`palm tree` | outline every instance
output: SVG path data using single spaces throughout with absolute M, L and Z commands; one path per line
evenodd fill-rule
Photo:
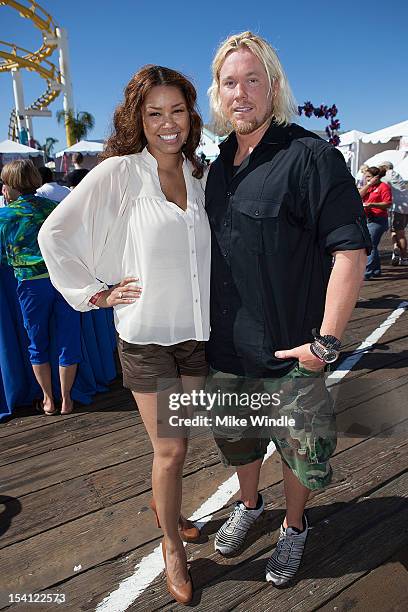
M 63 123 L 67 126 L 72 137 L 76 143 L 87 136 L 89 131 L 93 130 L 95 123 L 95 119 L 91 113 L 84 111 L 80 111 L 75 114 L 72 110 L 65 111 L 61 110 L 57 112 L 56 117 L 59 124 Z

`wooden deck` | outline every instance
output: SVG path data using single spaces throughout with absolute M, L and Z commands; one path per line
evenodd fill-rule
M 195 589 L 193 608 L 201 612 L 236 610 L 240 612 L 290 611 L 408 610 L 408 313 L 404 313 L 385 333 L 372 351 L 364 355 L 346 378 L 367 381 L 367 392 L 361 394 L 355 386 L 337 404 L 338 421 L 354 432 L 360 428 L 360 435 L 341 436 L 332 464 L 335 474 L 333 484 L 310 499 L 308 515 L 312 526 L 300 572 L 291 588 L 277 589 L 264 581 L 264 566 L 275 545 L 285 506 L 279 460 L 275 452 L 263 467 L 261 485 L 267 509 L 253 531 L 242 554 L 232 559 L 224 559 L 213 551 L 214 534 L 229 512 L 228 504 L 218 511 L 204 529 L 202 543 L 187 545 Z M 108 393 L 100 395 L 90 407 L 79 407 L 73 415 L 52 417 L 37 415 L 20 416 L 0 426 L 0 590 L 3 594 L 0 608 L 8 606 L 4 593 L 65 593 L 66 604 L 11 605 L 13 611 L 61 609 L 74 612 L 92 610 L 134 572 L 136 566 L 159 545 L 161 532 L 155 527 L 149 508 L 152 450 L 130 395 L 117 380 Z M 352 352 L 408 297 L 408 269 L 385 266 L 383 279 L 366 283 L 345 337 L 345 351 Z M 233 472 L 220 465 L 213 442 L 200 438 L 192 440 L 184 473 L 184 512 L 190 516 Z M 136 611 L 181 610 L 168 595 L 159 575 L 127 609 Z M 382 407 L 381 433 L 370 431 L 370 415 Z M 118 612 L 112 604 L 109 611 Z

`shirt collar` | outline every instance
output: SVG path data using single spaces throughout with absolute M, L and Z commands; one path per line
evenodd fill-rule
M 290 140 L 292 136 L 292 124 L 285 126 L 278 125 L 272 121 L 272 122 L 261 139 L 257 146 L 262 145 L 284 144 Z M 237 140 L 235 132 L 232 132 L 219 146 L 221 153 L 227 155 L 233 151 L 235 152 L 237 148 Z
M 148 151 L 147 146 L 145 146 L 141 153 L 142 158 L 147 164 L 150 167 L 156 171 L 158 170 L 158 164 L 156 158 Z M 182 152 L 183 162 L 183 166 L 187 161 L 185 156 Z

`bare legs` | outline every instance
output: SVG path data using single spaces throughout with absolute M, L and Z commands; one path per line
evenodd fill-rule
M 45 413 L 52 414 L 55 410 L 53 395 L 52 391 L 51 372 L 50 363 L 44 363 L 42 364 L 32 364 L 32 366 L 35 377 L 41 388 L 43 393 L 43 408 Z
M 187 450 L 187 438 L 165 438 L 157 436 L 157 405 L 158 397 L 156 393 L 144 393 L 132 392 L 153 447 L 154 452 L 152 474 L 152 484 L 153 494 L 163 533 L 166 547 L 167 571 L 170 581 L 177 586 L 185 583 L 188 579 L 185 549 L 178 532 L 178 522 L 181 510 L 182 488 L 182 475 L 184 462 Z M 204 382 L 204 378 L 194 377 L 182 377 L 183 392 L 189 392 L 194 389 L 200 390 Z M 181 388 L 174 388 L 166 391 L 166 393 L 179 392 Z
M 303 530 L 303 523 L 302 519 L 305 507 L 311 491 L 303 485 L 301 483 L 288 466 L 282 461 L 282 467 L 287 510 L 283 525 L 286 529 L 287 525 Z
M 70 394 L 75 378 L 77 370 L 77 363 L 69 366 L 59 366 L 59 374 L 61 387 L 62 403 L 61 410 L 61 414 L 68 414 L 72 412 L 73 408 L 73 402 Z
M 407 241 L 405 233 L 405 230 L 396 230 L 391 233 L 392 238 L 393 246 L 398 248 L 400 253 L 400 258 L 406 258 L 408 253 L 407 252 Z
M 285 528 L 289 525 L 302 530 L 303 526 L 302 518 L 306 504 L 310 494 L 310 490 L 303 486 L 287 465 L 282 460 L 282 467 L 287 510 L 283 524 Z M 246 465 L 237 467 L 237 473 L 240 485 L 240 498 L 247 507 L 255 507 L 257 503 L 259 476 L 262 460 L 258 460 Z
M 51 375 L 51 368 L 49 362 L 41 364 L 32 364 L 32 366 L 35 377 L 41 388 L 43 393 L 43 402 L 44 412 L 47 414 L 52 414 L 55 410 L 52 388 Z M 68 414 L 72 412 L 73 404 L 70 394 L 77 370 L 77 363 L 66 367 L 60 366 L 59 371 L 62 399 L 61 414 Z
M 260 471 L 262 463 L 262 458 L 249 464 L 237 467 L 237 473 L 240 485 L 240 500 L 248 507 L 254 508 L 256 506 L 258 497 L 258 487 Z

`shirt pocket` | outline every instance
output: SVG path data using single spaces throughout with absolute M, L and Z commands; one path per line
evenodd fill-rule
M 234 199 L 233 204 L 233 227 L 238 233 L 240 239 L 249 251 L 256 254 L 270 253 L 274 253 L 278 250 L 279 234 L 279 222 L 278 218 L 282 203 L 276 200 L 264 199 Z

